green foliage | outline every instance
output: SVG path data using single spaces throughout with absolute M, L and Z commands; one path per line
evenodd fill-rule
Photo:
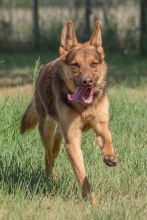
M 114 23 L 112 23 L 109 25 L 104 29 L 103 38 L 104 44 L 106 49 L 109 50 L 118 51 L 120 48 L 119 41 L 119 37 L 117 31 L 118 31 L 117 29 L 117 25 L 114 21 Z
M 47 49 L 52 51 L 56 51 L 57 53 L 60 43 L 60 34 L 63 27 L 63 24 L 62 23 L 57 21 L 53 21 L 51 25 L 49 25 L 51 26 L 47 28 L 41 27 L 40 30 L 40 45 L 42 49 L 47 50 Z

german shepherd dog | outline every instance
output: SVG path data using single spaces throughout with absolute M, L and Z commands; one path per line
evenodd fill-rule
M 107 66 L 104 60 L 104 51 L 102 47 L 101 24 L 100 20 L 96 22 L 95 29 L 89 41 L 85 43 L 80 43 L 77 41 L 74 24 L 70 19 L 65 24 L 62 31 L 59 52 L 60 50 L 60 57 L 43 66 L 40 71 L 36 84 L 34 97 L 23 116 L 20 128 L 21 134 L 34 127 L 38 124 L 40 134 L 45 151 L 45 160 L 46 174 L 53 178 L 53 169 L 55 160 L 57 157 L 59 152 L 62 136 L 65 141 L 65 147 L 71 164 L 82 192 L 82 196 L 86 199 L 90 195 L 92 190 L 88 181 L 84 165 L 83 156 L 81 149 L 81 140 L 82 132 L 90 128 L 95 131 L 98 143 L 102 151 L 103 161 L 109 166 L 113 166 L 117 165 L 117 160 L 114 153 L 111 135 L 108 126 L 109 115 L 108 110 L 108 100 L 106 92 L 106 86 Z

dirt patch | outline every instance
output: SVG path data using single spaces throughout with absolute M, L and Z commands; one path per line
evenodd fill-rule
M 31 85 L 23 85 L 25 86 L 10 87 L 6 87 L 0 88 L 0 96 L 6 96 L 15 95 L 19 94 L 17 95 L 22 95 L 27 96 L 32 94 L 33 92 L 33 86 Z

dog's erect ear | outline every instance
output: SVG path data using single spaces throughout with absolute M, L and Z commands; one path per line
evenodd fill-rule
M 96 47 L 96 48 L 101 47 L 102 47 L 102 41 L 101 28 L 100 29 L 101 25 L 101 21 L 97 20 L 99 21 L 96 21 L 95 28 L 90 40 L 90 45 L 92 45 Z
M 70 20 L 68 20 L 65 24 L 62 31 L 61 36 L 60 48 L 59 51 L 61 56 L 64 55 L 66 55 L 73 47 L 77 45 L 78 42 L 77 41 L 76 33 L 75 32 L 75 28 L 73 22 Z
M 90 42 L 90 45 L 95 47 L 97 50 L 100 56 L 100 61 L 103 62 L 105 55 L 104 56 L 104 51 L 102 47 L 102 41 L 101 26 L 101 21 L 97 20 L 99 21 L 96 21 L 95 28 L 93 33 L 89 42 Z

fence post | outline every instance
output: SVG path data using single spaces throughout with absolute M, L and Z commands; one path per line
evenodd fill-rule
M 91 30 L 90 21 L 90 16 L 92 12 L 92 4 L 91 0 L 85 0 L 85 22 L 86 20 L 85 27 L 85 32 L 86 38 L 89 38 Z
M 140 20 L 140 52 L 143 54 L 147 54 L 147 0 L 141 0 L 140 7 L 140 13 L 141 11 Z
M 40 34 L 39 29 L 39 19 L 38 6 L 39 8 L 38 4 L 38 0 L 32 0 L 32 13 L 33 29 L 33 40 L 34 48 L 37 49 L 39 48 L 39 38 Z

